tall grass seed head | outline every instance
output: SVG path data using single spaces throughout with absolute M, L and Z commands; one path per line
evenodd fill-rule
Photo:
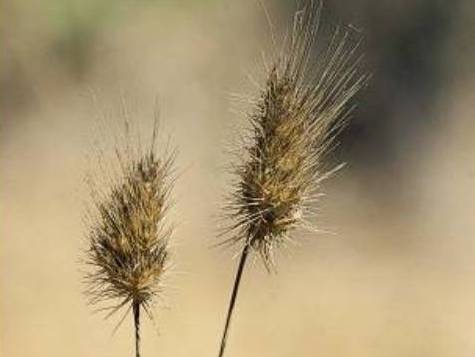
M 229 242 L 243 242 L 259 253 L 268 268 L 273 266 L 273 249 L 288 239 L 291 231 L 300 226 L 308 226 L 307 218 L 319 194 L 320 182 L 335 170 L 325 170 L 324 157 L 332 150 L 336 136 L 344 126 L 351 108 L 349 104 L 351 99 L 365 83 L 367 77 L 359 74 L 360 57 L 355 56 L 358 44 L 350 44 L 348 33 L 341 34 L 338 29 L 324 53 L 318 55 L 316 67 L 311 64 L 311 55 L 317 33 L 321 7 L 321 1 L 310 1 L 295 17 L 291 34 L 277 58 L 268 68 L 267 80 L 260 90 L 256 104 L 248 118 L 250 129 L 246 143 L 238 150 L 246 153 L 234 169 L 236 179 L 233 192 L 227 206 L 228 214 L 234 222 L 229 228 L 231 235 Z

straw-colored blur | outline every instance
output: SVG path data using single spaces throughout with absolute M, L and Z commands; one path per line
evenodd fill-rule
M 233 102 L 233 93 L 255 91 L 248 74 L 260 81 L 261 52 L 269 50 L 272 31 L 278 39 L 295 8 L 293 1 L 276 0 L 208 1 L 46 0 L 30 1 L 4 0 L 0 6 L 1 55 L 0 74 L 0 356 L 129 356 L 133 354 L 132 316 L 112 335 L 119 318 L 103 319 L 104 314 L 94 314 L 84 301 L 80 253 L 85 244 L 82 216 L 88 188 L 83 181 L 97 129 L 103 133 L 98 117 L 108 116 L 110 124 L 124 97 L 145 133 L 150 128 L 158 96 L 162 128 L 179 150 L 176 164 L 180 174 L 174 190 L 175 205 L 170 212 L 170 221 L 178 222 L 171 248 L 175 266 L 168 276 L 165 300 L 156 309 L 154 322 L 143 320 L 142 356 L 216 356 L 236 262 L 232 252 L 212 247 L 218 241 L 220 207 L 229 182 L 227 145 L 246 122 L 240 112 L 246 105 Z M 327 195 L 319 206 L 318 227 L 331 233 L 302 234 L 299 244 L 277 255 L 279 273 L 269 275 L 257 259 L 246 268 L 226 356 L 430 357 L 474 356 L 475 350 L 475 167 L 474 121 L 475 79 L 472 75 L 475 6 L 468 0 L 449 3 L 429 0 L 359 1 L 326 0 L 322 20 L 325 24 L 339 23 L 364 36 L 365 65 L 372 74 L 371 84 L 359 97 L 352 124 L 341 136 L 335 159 L 349 163 L 325 188 Z

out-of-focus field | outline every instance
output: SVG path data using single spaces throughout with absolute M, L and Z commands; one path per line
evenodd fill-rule
M 175 189 L 175 205 L 170 218 L 178 223 L 173 248 L 176 268 L 169 277 L 169 292 L 156 313 L 155 325 L 146 321 L 143 330 L 143 356 L 208 356 L 216 354 L 236 263 L 231 252 L 211 247 L 216 241 L 216 218 L 227 186 L 225 143 L 242 121 L 230 99 L 232 92 L 245 91 L 248 86 L 246 75 L 258 66 L 261 48 L 270 42 L 266 18 L 258 1 L 12 1 L 0 4 L 1 55 L 0 78 L 0 355 L 16 357 L 45 356 L 131 356 L 133 347 L 131 317 L 112 335 L 118 318 L 105 321 L 87 305 L 81 293 L 80 250 L 84 245 L 81 217 L 86 191 L 83 181 L 91 134 L 100 108 L 118 106 L 122 93 L 136 108 L 138 122 L 149 123 L 157 95 L 160 103 L 162 126 L 180 150 L 177 165 L 181 174 Z M 418 96 L 407 89 L 383 83 L 392 113 L 375 111 L 372 89 L 364 95 L 354 125 L 372 128 L 392 119 L 383 141 L 376 130 L 351 130 L 340 153 L 350 164 L 328 184 L 317 223 L 335 234 L 297 235 L 298 245 L 278 255 L 278 274 L 268 275 L 257 259 L 246 271 L 228 346 L 227 356 L 436 357 L 472 357 L 475 353 L 475 164 L 474 123 L 475 79 L 472 75 L 474 6 L 467 0 L 451 7 L 452 21 L 434 70 L 441 77 L 424 113 L 418 112 Z M 420 18 L 405 16 L 411 9 L 411 1 L 397 1 L 399 18 L 409 18 L 415 25 L 391 24 L 413 28 L 415 35 L 425 37 Z M 268 1 L 269 12 L 280 19 L 290 14 L 289 4 Z M 370 51 L 368 65 L 376 83 L 382 84 L 377 70 Z M 424 57 L 425 48 L 415 62 L 423 70 L 432 59 Z M 344 2 L 326 1 L 332 10 L 340 12 Z M 395 78 L 407 76 L 403 65 L 392 73 Z M 386 46 L 402 46 L 388 33 Z M 372 21 L 356 24 L 365 32 L 365 26 L 379 20 L 376 14 Z M 378 46 L 371 31 L 368 46 Z M 368 139 L 379 145 L 363 147 Z M 371 1 L 360 1 L 361 6 L 371 7 Z M 379 154 L 391 146 L 390 156 Z M 352 13 L 342 11 L 347 21 Z

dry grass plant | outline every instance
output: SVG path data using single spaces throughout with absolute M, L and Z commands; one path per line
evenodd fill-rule
M 241 279 L 248 255 L 256 252 L 269 270 L 274 270 L 274 249 L 290 241 L 292 231 L 299 227 L 314 229 L 310 221 L 312 209 L 321 194 L 320 184 L 342 165 L 330 168 L 325 163 L 325 156 L 335 147 L 337 136 L 346 124 L 353 106 L 350 101 L 366 82 L 367 76 L 361 74 L 361 57 L 358 52 L 359 41 L 351 40 L 349 31 L 337 29 L 325 49 L 317 54 L 315 64 L 312 55 L 317 37 L 322 7 L 322 1 L 312 0 L 296 12 L 290 32 L 284 39 L 278 54 L 272 63 L 265 63 L 266 79 L 260 89 L 257 97 L 247 100 L 254 105 L 247 116 L 249 127 L 242 143 L 237 149 L 239 159 L 232 168 L 235 179 L 230 196 L 225 207 L 226 220 L 232 222 L 226 227 L 224 244 L 238 245 L 241 252 L 220 346 L 219 357 L 223 356 Z
M 168 245 L 172 230 L 165 217 L 170 204 L 170 194 L 173 182 L 173 166 L 175 155 L 173 150 L 158 150 L 158 115 L 156 115 L 153 128 L 148 140 L 143 144 L 139 134 L 132 136 L 134 124 L 127 115 L 123 115 L 123 132 L 116 136 L 112 155 L 107 156 L 106 152 L 96 146 L 97 170 L 89 174 L 87 181 L 91 197 L 90 204 L 85 214 L 87 247 L 85 254 L 85 263 L 88 269 L 85 275 L 87 297 L 90 304 L 102 306 L 98 310 L 107 311 L 107 317 L 114 315 L 117 311 L 125 310 L 124 316 L 120 319 L 119 325 L 131 310 L 135 329 L 135 356 L 140 357 L 140 320 L 142 310 L 153 320 L 153 304 L 162 296 L 164 276 L 170 265 L 170 257 Z M 103 132 L 110 136 L 115 128 Z M 124 109 L 121 114 L 129 113 Z

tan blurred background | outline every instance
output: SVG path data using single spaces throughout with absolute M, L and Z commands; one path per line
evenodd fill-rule
M 270 42 L 266 16 L 257 0 L 224 1 L 160 0 L 3 0 L 0 5 L 1 57 L 0 76 L 0 356 L 131 356 L 133 349 L 131 318 L 112 336 L 118 318 L 105 321 L 84 303 L 79 262 L 83 236 L 81 217 L 86 190 L 82 181 L 86 166 L 84 160 L 99 107 L 117 107 L 121 93 L 137 106 L 137 120 L 147 122 L 158 95 L 163 126 L 180 149 L 178 166 L 182 174 L 175 189 L 176 203 L 171 218 L 178 222 L 174 247 L 175 271 L 169 278 L 170 293 L 156 312 L 156 325 L 145 322 L 143 356 L 216 356 L 236 262 L 230 252 L 211 248 L 216 236 L 216 220 L 228 177 L 224 171 L 226 142 L 242 119 L 235 112 L 229 93 L 247 91 L 247 74 L 256 70 L 262 48 Z M 475 79 L 473 72 L 475 33 L 475 6 L 471 0 L 448 1 L 428 0 L 326 0 L 324 20 L 328 23 L 347 23 L 365 35 L 366 66 L 374 77 L 369 88 L 361 95 L 353 123 L 341 138 L 342 146 L 335 156 L 350 163 L 343 172 L 328 184 L 318 223 L 337 234 L 303 235 L 299 245 L 278 256 L 279 273 L 269 276 L 257 260 L 246 271 L 226 356 L 442 357 L 475 356 L 475 173 L 474 150 Z M 278 29 L 292 15 L 294 1 L 264 1 Z M 91 92 L 96 93 L 98 105 L 93 104 Z

